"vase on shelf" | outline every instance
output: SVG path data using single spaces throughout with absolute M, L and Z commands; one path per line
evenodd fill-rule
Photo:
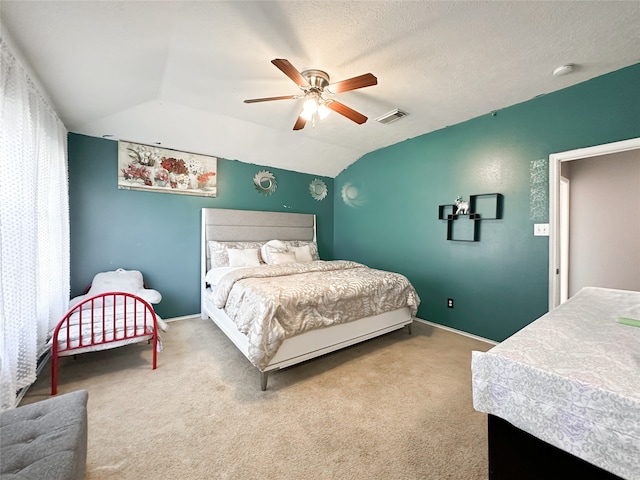
M 198 176 L 194 173 L 189 173 L 189 188 L 190 188 L 194 189 L 199 188 L 199 183 L 197 177 Z
M 170 176 L 168 171 L 165 169 L 161 167 L 157 168 L 156 168 L 154 176 L 155 184 L 156 186 L 161 187 L 166 187 L 168 184 Z
M 176 175 L 176 185 L 178 189 L 180 189 L 184 190 L 189 188 L 190 184 L 190 179 L 188 174 L 180 174 Z

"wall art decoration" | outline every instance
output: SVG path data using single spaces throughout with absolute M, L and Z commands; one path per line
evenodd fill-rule
M 549 178 L 549 168 L 547 159 L 538 159 L 530 161 L 530 219 L 534 221 L 546 223 L 549 210 L 548 198 Z
M 313 198 L 318 201 L 322 201 L 326 197 L 327 193 L 327 187 L 324 181 L 320 179 L 316 178 L 310 183 L 309 188 L 310 193 Z
M 276 191 L 277 187 L 277 182 L 275 176 L 270 172 L 265 170 L 261 170 L 254 176 L 253 180 L 255 188 L 258 192 L 264 195 L 271 195 Z
M 354 207 L 358 207 L 362 206 L 366 203 L 366 199 L 364 195 L 358 186 L 350 182 L 346 182 L 343 186 L 341 190 L 341 194 L 343 201 L 347 206 Z
M 118 141 L 118 189 L 148 190 L 157 192 L 216 197 L 217 193 L 217 157 L 208 156 L 129 142 Z
M 455 201 L 454 204 L 456 208 L 455 214 L 468 214 L 469 212 L 469 203 L 468 201 L 464 201 L 461 196 L 458 196 Z

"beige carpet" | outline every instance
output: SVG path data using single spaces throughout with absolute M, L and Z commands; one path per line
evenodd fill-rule
M 171 322 L 169 330 L 162 335 L 165 351 L 158 354 L 158 370 L 150 369 L 151 348 L 144 344 L 62 359 L 59 374 L 59 394 L 79 389 L 89 390 L 88 479 L 389 479 L 450 479 L 471 480 L 487 478 L 486 416 L 472 409 L 470 359 L 472 350 L 486 351 L 491 345 L 421 323 L 414 323 L 412 336 L 404 329 L 269 375 L 268 391 L 261 392 L 258 372 L 211 321 L 193 319 Z M 50 375 L 48 367 L 22 401 L 23 405 L 49 397 Z

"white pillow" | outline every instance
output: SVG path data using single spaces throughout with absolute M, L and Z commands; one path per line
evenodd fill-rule
M 210 268 L 224 267 L 229 266 L 228 248 L 243 249 L 260 249 L 264 242 L 222 242 L 210 240 L 208 244 L 210 259 Z
M 274 253 L 283 253 L 287 251 L 287 245 L 283 242 L 279 240 L 270 240 L 263 245 L 261 249 L 262 258 L 265 263 L 269 264 L 273 264 L 274 262 L 271 256 Z
M 227 252 L 229 261 L 229 266 L 233 267 L 237 267 L 260 266 L 260 260 L 258 255 L 259 249 L 255 248 L 251 249 L 243 249 L 227 248 Z
M 312 262 L 313 260 L 311 249 L 309 245 L 297 247 L 293 247 L 290 249 L 295 255 L 296 261 L 300 263 L 305 263 Z
M 294 252 L 272 252 L 270 254 L 271 264 L 275 265 L 291 263 L 296 263 L 296 256 Z
M 69 308 L 71 308 L 84 300 L 96 295 L 111 292 L 123 292 L 136 295 L 152 304 L 156 304 L 161 301 L 162 295 L 157 290 L 145 288 L 142 273 L 136 270 L 127 270 L 120 268 L 114 271 L 102 272 L 95 275 L 90 288 L 87 294 L 76 297 L 70 300 Z M 113 299 L 107 298 L 106 303 L 111 306 Z M 87 304 L 86 308 L 91 308 L 91 304 Z
M 144 284 L 143 277 L 140 271 L 134 270 L 129 271 L 120 268 L 114 271 L 101 272 L 95 275 L 88 293 L 94 295 L 108 292 L 119 291 L 137 294 L 140 290 L 144 288 Z

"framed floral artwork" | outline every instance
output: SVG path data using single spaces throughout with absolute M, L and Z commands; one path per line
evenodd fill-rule
M 154 191 L 158 192 L 217 197 L 217 157 L 208 156 L 129 142 L 118 141 L 118 188 Z

